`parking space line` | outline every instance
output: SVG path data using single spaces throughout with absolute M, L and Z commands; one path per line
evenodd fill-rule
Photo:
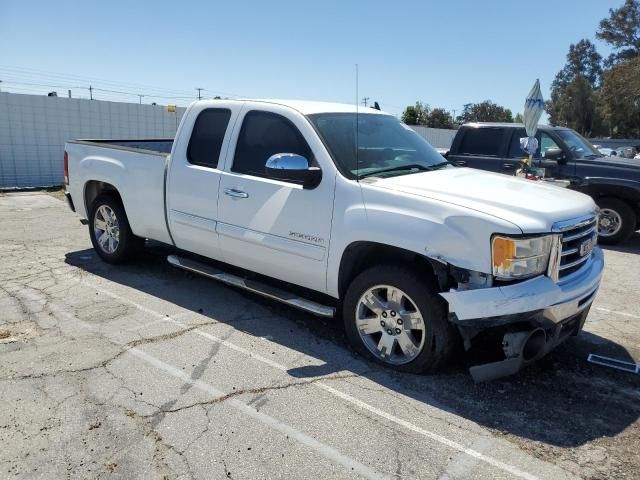
M 607 313 L 623 316 L 631 318 L 640 319 L 640 315 L 637 315 L 619 311 L 615 310 L 613 310 L 601 307 L 595 307 L 595 309 L 602 312 Z
M 240 400 L 231 398 L 224 402 L 228 404 L 250 417 L 292 438 L 318 452 L 333 462 L 340 464 L 368 479 L 390 478 L 343 454 L 337 450 L 276 419 L 253 408 Z M 156 358 L 143 351 L 133 347 L 128 352 L 149 364 L 163 371 L 172 376 L 192 385 L 196 388 L 215 397 L 221 397 L 225 394 L 207 383 L 200 380 L 194 380 L 187 374 L 181 370 Z
M 351 472 L 355 472 L 369 479 L 390 479 L 391 477 L 378 472 L 357 461 L 343 454 L 334 448 L 312 437 L 277 419 L 259 411 L 238 399 L 231 398 L 224 401 L 246 415 L 294 439 L 300 443 L 314 450 L 329 460 L 345 467 Z M 188 374 L 174 366 L 164 362 L 136 347 L 126 349 L 126 354 L 131 354 L 152 366 L 161 370 L 174 377 L 192 385 L 196 388 L 217 398 L 226 396 L 224 392 L 205 382 L 192 379 Z M 35 294 L 20 288 L 22 296 L 31 302 L 36 304 L 45 303 L 51 312 L 57 316 L 74 323 L 90 331 L 96 331 L 95 326 L 81 320 L 66 310 L 65 306 L 54 303 L 48 303 Z M 98 291 L 115 298 L 115 294 L 93 287 Z M 115 341 L 107 336 L 111 342 L 124 347 L 125 343 Z
M 458 443 L 438 434 L 422 428 L 396 416 L 383 411 L 359 399 L 319 381 L 311 384 L 324 390 L 332 395 L 400 426 L 455 450 L 466 454 L 513 475 L 528 480 L 536 480 L 538 477 L 511 465 Z M 192 332 L 217 343 L 284 372 L 288 371 L 287 367 L 225 340 L 195 328 Z M 121 302 L 127 303 L 151 315 L 168 320 L 183 328 L 189 326 L 172 318 L 171 316 L 167 317 L 149 308 L 96 285 L 92 282 L 83 279 L 82 283 L 105 295 L 109 296 Z

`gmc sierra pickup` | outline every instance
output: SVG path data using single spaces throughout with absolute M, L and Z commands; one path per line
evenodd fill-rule
M 605 156 L 584 138 L 571 129 L 541 125 L 536 135 L 539 146 L 534 159 L 534 166 L 545 168 L 547 176 L 570 181 L 569 188 L 590 195 L 600 208 L 599 243 L 615 244 L 627 240 L 640 226 L 640 164 L 637 160 L 616 156 Z M 513 175 L 524 157 L 529 156 L 520 148 L 520 138 L 526 136 L 524 125 L 511 123 L 479 123 L 465 124 L 459 128 L 449 152 L 445 155 L 453 164 Z
M 68 203 L 89 226 L 89 236 L 98 255 L 106 262 L 117 263 L 130 259 L 148 238 L 176 247 L 176 253 L 167 258 L 171 264 L 325 317 L 340 313 L 350 342 L 359 353 L 396 369 L 411 372 L 430 372 L 448 361 L 460 346 L 496 347 L 493 361 L 470 368 L 476 381 L 512 374 L 581 330 L 601 280 L 604 256 L 596 244 L 597 210 L 592 198 L 577 192 L 473 169 L 453 167 L 417 134 L 388 113 L 348 105 L 297 101 L 212 100 L 193 102 L 182 119 L 175 140 L 130 141 L 78 140 L 65 145 L 65 180 Z

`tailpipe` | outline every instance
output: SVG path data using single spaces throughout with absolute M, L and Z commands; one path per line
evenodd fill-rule
M 542 356 L 545 350 L 546 340 L 546 333 L 542 328 L 538 328 L 531 331 L 525 332 L 506 333 L 503 338 L 503 350 L 507 358 L 521 357 L 524 362 L 531 362 Z
M 534 361 L 543 356 L 546 350 L 547 338 L 546 333 L 541 327 L 530 331 L 506 333 L 503 338 L 502 346 L 506 359 L 501 361 L 481 365 L 477 365 L 470 368 L 470 373 L 475 382 L 480 382 L 487 381 L 515 374 L 525 365 Z

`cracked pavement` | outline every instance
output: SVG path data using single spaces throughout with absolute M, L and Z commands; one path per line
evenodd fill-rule
M 584 333 L 513 378 L 475 386 L 460 364 L 434 377 L 393 373 L 351 354 L 338 321 L 319 319 L 170 267 L 164 260 L 170 249 L 150 243 L 136 263 L 115 267 L 102 263 L 92 251 L 86 230 L 63 202 L 44 193 L 0 195 L 0 446 L 0 478 L 9 478 L 347 478 L 604 478 L 637 476 L 640 466 L 637 454 L 640 438 L 640 385 L 638 377 L 585 363 L 588 352 L 638 359 L 640 354 L 640 307 L 628 297 L 628 288 L 638 284 L 640 235 L 628 246 L 606 252 L 607 272 Z

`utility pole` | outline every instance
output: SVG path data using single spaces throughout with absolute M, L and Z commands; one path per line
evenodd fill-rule
M 362 102 L 365 107 L 367 107 L 369 99 L 371 98 L 369 97 L 363 97 Z
M 92 95 L 93 89 L 91 85 L 89 86 L 90 98 L 92 101 L 93 99 L 93 93 Z
M 196 89 L 198 92 L 198 100 L 201 100 L 201 91 L 205 89 L 201 88 L 196 88 Z
M 144 96 L 145 95 L 138 94 L 139 98 L 139 103 L 142 104 L 142 99 Z

